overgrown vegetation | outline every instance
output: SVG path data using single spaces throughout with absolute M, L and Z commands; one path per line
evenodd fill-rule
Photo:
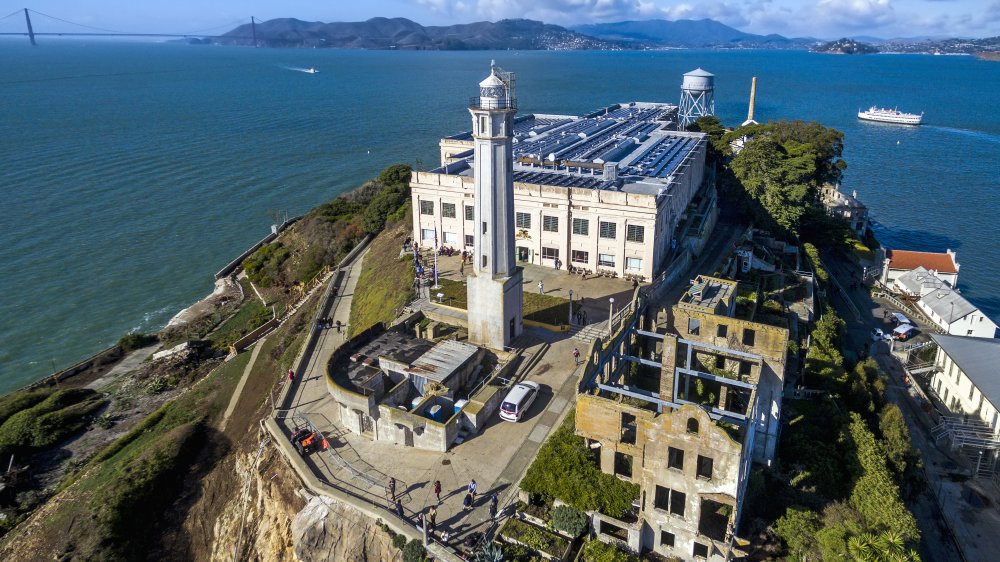
M 558 498 L 578 510 L 585 511 L 594 510 L 619 519 L 629 512 L 633 501 L 638 498 L 639 486 L 602 472 L 582 437 L 575 435 L 575 412 L 571 412 L 560 427 L 553 433 L 541 448 L 521 483 L 521 489 L 547 499 Z
M 579 560 L 581 562 L 639 562 L 639 558 L 629 553 L 623 551 L 613 546 L 596 539 L 592 539 L 583 544 Z
M 850 545 L 876 537 L 891 537 L 900 539 L 910 561 L 919 559 L 911 551 L 919 541 L 920 531 L 904 500 L 920 490 L 921 482 L 919 456 L 911 444 L 906 427 L 898 408 L 884 403 L 885 381 L 874 361 L 870 358 L 850 368 L 842 356 L 844 324 L 829 307 L 814 329 L 805 367 L 805 385 L 828 391 L 822 398 L 811 401 L 787 401 L 785 407 L 793 414 L 780 442 L 781 476 L 765 484 L 751 485 L 758 512 L 769 513 L 764 519 L 776 520 L 775 529 L 786 546 L 789 560 L 829 560 L 854 559 Z
M 586 514 L 578 510 L 568 506 L 558 506 L 552 510 L 551 517 L 551 523 L 553 528 L 566 533 L 574 537 L 582 535 L 589 528 L 589 519 Z
M 332 267 L 344 258 L 366 235 L 379 233 L 409 200 L 409 188 L 410 166 L 397 164 L 383 170 L 378 177 L 353 190 L 315 208 L 284 232 L 278 240 L 263 246 L 245 260 L 243 266 L 251 281 L 259 287 L 272 289 L 271 295 L 277 297 L 294 287 L 302 286 L 310 282 L 326 267 Z
M 531 549 L 557 557 L 561 557 L 570 544 L 566 538 L 531 524 L 515 518 L 509 518 L 499 532 L 501 536 L 516 540 Z
M 36 403 L 9 415 L 0 426 L 0 452 L 5 453 L 23 448 L 38 449 L 49 447 L 64 440 L 87 426 L 97 410 L 104 406 L 106 399 L 97 392 L 87 389 L 69 389 L 52 392 Z M 19 400 L 11 401 L 10 407 L 17 403 L 26 404 L 38 398 L 41 393 L 36 392 L 23 394 Z
M 131 332 L 120 338 L 117 344 L 122 350 L 123 352 L 127 352 L 142 348 L 156 343 L 159 340 L 155 334 L 147 334 L 139 332 Z

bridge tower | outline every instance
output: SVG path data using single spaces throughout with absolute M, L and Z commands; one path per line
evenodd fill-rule
M 254 16 L 251 16 L 251 25 L 252 35 L 253 47 L 256 48 L 258 47 L 258 41 L 257 43 L 255 24 L 255 20 Z
M 714 115 L 714 75 L 700 68 L 699 68 L 685 74 L 683 78 L 679 108 L 679 125 L 682 130 L 700 117 Z
M 33 46 L 37 46 L 34 34 L 33 29 L 28 10 L 26 7 L 24 11 L 30 43 Z
M 515 92 L 515 76 L 492 65 L 490 75 L 479 84 L 479 96 L 470 100 L 469 109 L 472 119 L 474 150 L 474 215 L 475 225 L 473 263 L 474 276 L 467 277 L 467 289 L 469 341 L 500 351 L 522 332 L 523 320 L 522 270 L 516 266 L 514 256 L 513 138 L 513 116 L 517 110 Z

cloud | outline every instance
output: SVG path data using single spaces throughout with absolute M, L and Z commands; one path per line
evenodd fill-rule
M 893 23 L 896 19 L 891 0 L 820 0 L 815 7 L 817 21 L 830 21 L 841 26 L 849 28 L 873 28 Z

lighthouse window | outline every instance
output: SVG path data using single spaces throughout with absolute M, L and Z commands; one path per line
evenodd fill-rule
M 482 234 L 486 234 L 487 232 L 487 222 L 483 221 L 485 222 L 482 222 Z
M 482 255 L 482 268 L 486 268 L 487 266 L 487 257 L 486 255 Z
M 480 119 L 480 132 L 484 134 L 488 132 L 488 120 L 487 116 L 481 116 Z

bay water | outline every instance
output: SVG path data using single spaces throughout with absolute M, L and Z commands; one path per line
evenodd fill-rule
M 527 52 L 422 52 L 260 49 L 124 42 L 101 42 L 46 39 L 32 49 L 24 39 L 0 40 L 0 392 L 17 388 L 108 346 L 129 330 L 151 331 L 212 289 L 214 272 L 267 232 L 274 216 L 297 215 L 363 182 L 391 163 L 404 162 L 424 168 L 437 166 L 439 138 L 469 128 L 466 104 L 492 60 L 517 74 L 520 112 L 581 114 L 612 103 L 637 100 L 677 102 L 682 74 L 699 66 L 716 74 L 716 112 L 728 126 L 744 121 L 751 76 L 759 76 L 756 120 L 811 119 L 846 132 L 844 191 L 856 190 L 877 222 L 877 235 L 888 247 L 935 251 L 957 249 L 962 293 L 996 320 L 1000 320 L 998 213 L 1000 206 L 1000 64 L 967 57 L 905 55 L 839 56 L 779 51 Z M 855 112 L 872 104 L 926 113 L 925 126 L 907 127 L 859 122 Z M 315 66 L 317 75 L 300 71 Z

